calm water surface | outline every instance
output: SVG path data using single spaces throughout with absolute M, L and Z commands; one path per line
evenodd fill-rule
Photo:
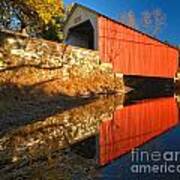
M 178 174 L 178 165 L 180 161 L 180 139 L 179 110 L 178 95 L 166 93 L 160 96 L 156 95 L 153 96 L 137 95 L 130 94 L 126 96 L 117 96 L 103 97 L 85 105 L 63 112 L 57 113 L 52 116 L 40 121 L 34 121 L 30 124 L 24 125 L 2 135 L 0 141 L 0 173 L 6 179 L 10 179 L 22 177 L 26 177 L 30 179 L 40 178 L 61 179 L 101 179 L 140 180 L 169 179 L 176 180 L 180 179 L 180 166 Z M 155 165 L 156 170 L 152 171 Z M 72 167 L 70 171 L 68 166 Z M 51 177 L 47 176 L 51 173 Z M 141 166 L 142 164 L 147 166 Z

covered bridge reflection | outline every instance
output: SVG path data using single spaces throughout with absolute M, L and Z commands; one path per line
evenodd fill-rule
M 157 136 L 168 130 L 177 124 L 178 124 L 178 109 L 176 101 L 173 97 L 169 97 L 165 98 L 161 98 L 153 100 L 146 100 L 139 103 L 127 106 L 114 112 L 113 120 L 108 121 L 104 122 L 100 125 L 99 146 L 100 147 L 99 152 L 99 160 L 101 165 L 104 165 L 116 158 L 128 152 L 132 149 L 139 146 Z
M 9 133 L 9 132 L 0 138 L 1 151 L 0 156 L 8 157 L 6 163 L 9 164 L 15 159 L 18 161 L 22 161 L 26 158 L 31 158 L 37 161 L 39 157 L 52 155 L 54 153 L 71 146 L 73 151 L 86 158 L 92 158 L 96 159 L 97 155 L 101 165 L 104 165 L 116 158 L 128 152 L 133 148 L 137 147 L 168 130 L 178 124 L 178 109 L 176 101 L 173 97 L 161 98 L 141 101 L 141 102 L 123 107 L 123 96 L 118 97 L 109 97 L 97 100 L 89 104 L 60 113 L 58 113 L 41 121 L 33 122 L 32 123 L 21 127 Z

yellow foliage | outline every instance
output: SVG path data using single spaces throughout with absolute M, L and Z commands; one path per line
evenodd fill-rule
M 60 16 L 64 14 L 64 7 L 63 0 L 32 0 L 18 0 L 19 3 L 22 3 L 26 5 L 31 9 L 36 12 L 41 19 L 42 19 L 45 24 L 51 23 L 53 17 Z

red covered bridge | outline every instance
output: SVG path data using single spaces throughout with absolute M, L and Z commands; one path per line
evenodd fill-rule
M 132 28 L 125 25 L 95 11 L 81 5 L 75 4 L 66 22 L 64 30 L 66 37 L 66 42 L 69 44 L 86 48 L 94 49 L 99 51 L 101 59 L 105 62 L 112 63 L 115 72 L 123 73 L 124 75 L 149 77 L 168 78 L 175 78 L 178 67 L 179 51 L 174 47 L 144 33 Z

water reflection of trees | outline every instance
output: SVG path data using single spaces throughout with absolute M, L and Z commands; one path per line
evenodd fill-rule
M 35 100 L 34 110 L 27 108 L 27 104 L 24 105 L 22 98 L 27 98 L 27 96 L 21 96 L 17 93 L 17 98 L 13 98 L 16 111 L 10 111 L 15 115 L 19 108 L 24 108 L 20 110 L 21 115 L 14 117 L 14 121 L 18 123 L 20 117 L 24 114 L 28 112 L 32 114 L 32 117 L 24 121 L 20 124 L 16 124 L 16 128 L 21 125 L 22 126 L 18 128 L 6 133 L 2 136 L 0 140 L 1 150 L 1 158 L 2 168 L 7 170 L 9 169 L 5 167 L 11 167 L 13 170 L 14 165 L 24 162 L 36 162 L 40 159 L 45 159 L 50 156 L 54 153 L 77 142 L 97 134 L 98 126 L 101 121 L 112 118 L 112 114 L 114 110 L 118 105 L 122 105 L 123 101 L 123 96 L 113 96 L 100 98 L 92 100 L 83 100 L 75 98 L 69 98 L 61 95 L 49 97 L 44 95 L 41 91 L 37 91 L 35 96 L 32 95 L 29 99 L 31 103 Z M 13 93 L 16 89 L 19 92 L 18 87 L 13 87 Z M 23 93 L 27 94 L 26 88 L 24 88 Z M 38 109 L 42 109 L 46 107 L 46 109 L 37 111 Z M 23 104 L 17 105 L 20 101 Z M 74 101 L 78 107 L 72 107 L 75 106 Z M 6 115 L 10 112 L 4 112 Z M 31 94 L 31 91 L 27 91 Z M 42 99 L 38 101 L 37 99 Z

